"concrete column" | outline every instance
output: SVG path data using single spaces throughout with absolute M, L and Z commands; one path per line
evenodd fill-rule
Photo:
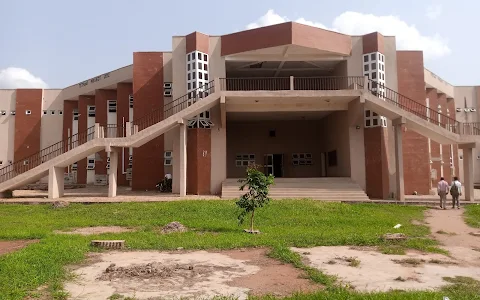
M 465 196 L 465 200 L 470 201 L 474 201 L 474 181 L 473 158 L 473 151 L 474 147 L 467 147 L 463 148 L 463 165 L 464 171 L 463 188 L 463 192 Z M 462 180 L 461 177 L 460 180 Z
M 294 90 L 295 89 L 294 86 L 294 76 L 290 76 L 290 90 Z
M 404 176 L 403 161 L 402 135 L 403 124 L 405 124 L 404 118 L 400 118 L 393 121 L 392 124 L 394 126 L 395 144 L 395 151 L 396 173 L 396 200 L 405 202 Z
M 48 183 L 48 195 L 49 199 L 56 199 L 63 196 L 64 194 L 64 172 L 65 168 L 63 167 L 56 167 L 52 166 L 49 170 Z
M 108 197 L 116 197 L 117 191 L 117 178 L 118 164 L 118 160 L 119 152 L 115 151 L 108 152 L 110 153 L 110 167 L 108 175 L 109 181 Z
M 369 77 L 368 76 L 364 76 L 364 81 L 363 85 L 364 83 L 363 88 L 364 90 L 368 90 Z
M 94 138 L 101 138 L 101 127 L 99 123 L 95 123 L 94 128 Z
M 180 175 L 179 182 L 180 180 L 180 196 L 182 197 L 186 196 L 187 186 L 187 126 L 184 120 L 180 125 L 180 155 L 179 159 Z
M 132 133 L 131 122 L 126 122 L 125 125 L 125 136 L 127 137 L 131 136 Z

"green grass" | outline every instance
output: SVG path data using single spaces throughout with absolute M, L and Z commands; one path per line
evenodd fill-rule
M 256 212 L 256 228 L 261 230 L 261 235 L 246 235 L 242 230 L 246 226 L 239 227 L 236 220 L 238 213 L 233 201 L 190 201 L 155 203 L 139 203 L 72 205 L 66 208 L 55 210 L 45 205 L 0 205 L 0 239 L 41 239 L 41 243 L 33 244 L 17 252 L 0 257 L 0 299 L 22 299 L 29 292 L 44 284 L 49 284 L 53 294 L 58 294 L 58 299 L 62 299 L 61 283 L 65 278 L 65 265 L 81 262 L 87 252 L 93 250 L 88 246 L 89 241 L 100 236 L 53 235 L 53 230 L 65 230 L 78 227 L 116 225 L 137 227 L 138 231 L 125 233 L 100 235 L 106 239 L 125 239 L 129 249 L 152 249 L 167 250 L 182 247 L 186 249 L 222 249 L 259 246 L 272 247 L 272 256 L 289 262 L 302 269 L 314 280 L 333 287 L 334 278 L 299 263 L 299 256 L 288 250 L 289 246 L 306 247 L 322 245 L 378 245 L 385 251 L 401 252 L 408 248 L 427 251 L 442 252 L 434 241 L 428 239 L 429 229 L 425 226 L 412 225 L 411 220 L 422 220 L 424 207 L 363 204 L 354 205 L 304 200 L 273 201 L 269 207 Z M 170 221 L 178 221 L 196 231 L 167 235 L 158 234 L 158 229 Z M 387 243 L 379 238 L 383 233 L 403 232 L 411 238 L 405 242 Z M 399 230 L 393 229 L 394 224 L 403 224 Z M 357 299 L 384 299 L 367 297 Z
M 465 220 L 468 225 L 476 228 L 480 228 L 480 205 L 476 204 L 478 205 L 466 205 L 465 208 Z

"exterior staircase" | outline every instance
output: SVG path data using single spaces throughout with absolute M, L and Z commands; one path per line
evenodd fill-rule
M 275 178 L 274 183 L 270 188 L 269 194 L 272 199 L 307 198 L 315 200 L 332 201 L 368 201 L 369 198 L 360 186 L 350 178 L 338 177 L 327 177 L 323 178 Z M 231 199 L 235 199 L 247 192 L 239 190 L 240 184 L 237 179 L 227 179 L 222 184 L 222 198 Z

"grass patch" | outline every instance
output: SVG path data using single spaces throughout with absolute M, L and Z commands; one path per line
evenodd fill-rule
M 465 211 L 464 215 L 466 223 L 471 227 L 480 228 L 480 205 L 466 205 L 465 207 Z
M 233 201 L 191 201 L 144 203 L 95 204 L 87 205 L 73 204 L 57 211 L 46 205 L 0 205 L 0 239 L 41 239 L 40 243 L 32 244 L 17 252 L 0 257 L 0 299 L 23 299 L 29 291 L 34 291 L 38 286 L 49 284 L 55 297 L 62 300 L 61 283 L 65 278 L 65 265 L 81 262 L 88 251 L 99 251 L 90 248 L 89 241 L 93 239 L 125 239 L 128 248 L 142 250 L 148 249 L 171 250 L 181 247 L 185 249 L 228 249 L 246 247 L 264 246 L 273 248 L 271 255 L 304 270 L 312 280 L 330 287 L 335 279 L 303 264 L 300 256 L 289 251 L 288 247 L 334 246 L 338 245 L 379 246 L 386 251 L 403 251 L 407 248 L 438 252 L 437 243 L 427 238 L 429 231 L 427 226 L 410 224 L 412 220 L 422 219 L 424 208 L 412 206 L 328 203 L 307 200 L 272 201 L 268 208 L 256 211 L 256 225 L 263 233 L 259 235 L 244 234 L 243 227 L 238 227 L 237 220 L 238 211 Z M 138 228 L 137 232 L 113 233 L 93 236 L 55 235 L 54 230 L 64 230 L 90 226 L 125 226 Z M 159 234 L 157 229 L 172 221 L 178 221 L 196 231 L 168 234 Z M 393 243 L 382 241 L 381 234 L 400 232 L 409 236 L 408 240 Z M 393 229 L 396 223 L 405 224 L 399 230 Z

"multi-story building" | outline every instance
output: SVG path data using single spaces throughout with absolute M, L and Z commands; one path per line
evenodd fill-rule
M 356 183 L 371 198 L 403 198 L 404 194 L 430 194 L 440 176 L 450 179 L 456 174 L 464 181 L 466 198 L 473 199 L 473 184 L 480 181 L 480 154 L 474 149 L 480 133 L 479 118 L 480 88 L 452 86 L 424 68 L 423 53 L 419 51 L 397 51 L 395 36 L 384 36 L 376 32 L 360 36 L 350 36 L 292 22 L 218 36 L 211 36 L 197 32 L 172 38 L 172 52 L 133 52 L 133 64 L 100 75 L 60 90 L 42 89 L 0 90 L 0 131 L 4 141 L 0 146 L 0 191 L 11 190 L 39 180 L 49 180 L 50 197 L 62 196 L 65 179 L 82 184 L 110 184 L 110 197 L 115 195 L 116 185 L 131 185 L 133 190 L 153 189 L 166 173 L 173 175 L 173 193 L 220 194 L 225 180 L 244 176 L 246 166 L 251 163 L 263 165 L 265 170 L 279 178 L 346 178 Z

